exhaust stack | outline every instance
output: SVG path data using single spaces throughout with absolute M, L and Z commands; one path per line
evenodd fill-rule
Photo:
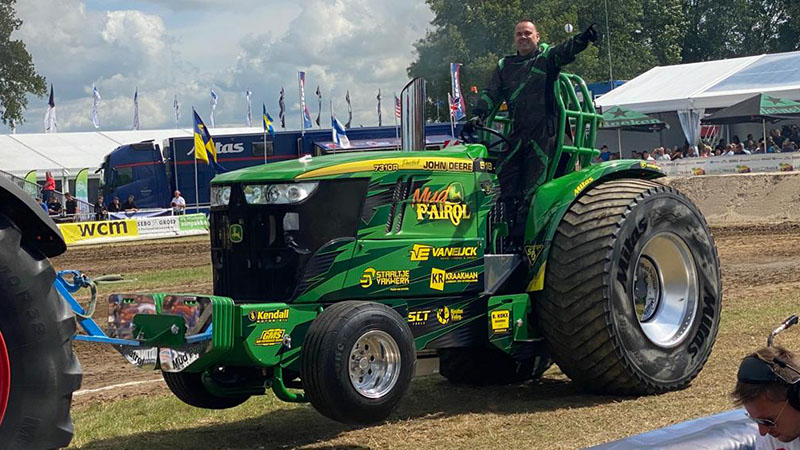
M 426 97 L 425 86 L 425 80 L 421 78 L 415 78 L 408 83 L 403 89 L 400 94 L 401 102 L 401 150 L 407 152 L 417 150 L 425 150 L 426 146 L 425 125 L 425 114 L 424 110 Z

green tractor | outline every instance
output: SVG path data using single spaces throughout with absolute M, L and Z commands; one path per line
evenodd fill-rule
M 582 79 L 562 74 L 555 86 L 562 132 L 545 181 L 531 202 L 522 252 L 505 252 L 508 228 L 494 170 L 498 149 L 511 124 L 500 114 L 483 129 L 487 142 L 461 145 L 437 151 L 353 152 L 274 163 L 223 174 L 212 180 L 210 234 L 214 294 L 114 294 L 109 297 L 108 334 L 104 333 L 70 294 L 92 283 L 77 271 L 54 274 L 45 257 L 64 252 L 63 239 L 34 202 L 10 187 L 0 186 L 0 256 L 0 446 L 54 447 L 70 442 L 69 399 L 80 382 L 80 369 L 68 343 L 76 325 L 69 304 L 85 332 L 74 339 L 112 344 L 135 366 L 161 370 L 167 385 L 179 399 L 198 408 L 231 408 L 271 389 L 282 401 L 309 402 L 324 415 L 347 424 L 384 421 L 396 407 L 415 375 L 437 365 L 440 374 L 453 382 L 475 385 L 522 383 L 539 377 L 553 363 L 588 391 L 621 395 L 657 394 L 686 387 L 696 377 L 710 355 L 720 322 L 722 290 L 717 252 L 705 218 L 685 195 L 652 180 L 665 176 L 658 166 L 642 161 L 622 160 L 592 164 L 599 120 Z M 403 93 L 404 149 L 425 148 L 421 114 L 425 86 L 416 79 Z
M 653 180 L 665 175 L 658 166 L 643 161 L 623 160 L 593 164 L 595 134 L 601 117 L 585 99 L 591 98 L 581 78 L 563 74 L 555 86 L 559 107 L 562 133 L 545 182 L 536 192 L 528 218 L 523 252 L 505 254 L 503 247 L 508 228 L 499 205 L 494 153 L 483 144 L 467 144 L 437 151 L 343 153 L 276 163 L 218 175 L 212 182 L 210 224 L 214 295 L 113 295 L 110 299 L 110 337 L 124 342 L 120 349 L 135 365 L 160 368 L 171 391 L 186 403 L 203 408 L 230 408 L 270 388 L 284 401 L 309 401 L 321 414 L 345 423 L 368 423 L 386 419 L 406 392 L 419 359 L 421 368 L 438 355 L 439 373 L 453 382 L 477 385 L 517 383 L 538 378 L 554 361 L 566 375 L 590 391 L 623 395 L 655 394 L 686 387 L 702 368 L 711 351 L 720 322 L 721 284 L 717 251 L 704 217 L 686 196 Z M 424 98 L 412 82 L 404 95 L 404 122 L 422 123 L 412 117 Z M 502 138 L 510 125 L 499 115 L 484 131 Z M 419 138 L 417 128 L 403 127 L 406 142 Z

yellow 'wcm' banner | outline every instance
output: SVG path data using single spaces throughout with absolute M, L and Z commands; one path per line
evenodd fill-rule
M 67 244 L 90 240 L 95 241 L 103 241 L 121 237 L 134 237 L 138 236 L 138 227 L 137 220 L 127 219 L 125 220 L 119 220 L 92 222 L 86 222 L 59 224 L 61 232 Z

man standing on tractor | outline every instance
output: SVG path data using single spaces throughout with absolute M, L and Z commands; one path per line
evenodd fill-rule
M 529 20 L 522 20 L 515 25 L 514 42 L 518 54 L 502 58 L 482 94 L 474 111 L 475 117 L 469 121 L 473 125 L 481 125 L 493 109 L 503 101 L 507 104 L 509 117 L 512 121 L 512 129 L 509 138 L 512 147 L 499 157 L 496 168 L 501 191 L 500 200 L 505 204 L 511 229 L 510 241 L 513 251 L 519 251 L 523 240 L 527 214 L 533 193 L 543 182 L 554 151 L 558 120 L 554 87 L 562 67 L 572 62 L 578 54 L 599 38 L 593 24 L 583 32 L 554 47 L 539 46 L 540 36 L 534 23 Z

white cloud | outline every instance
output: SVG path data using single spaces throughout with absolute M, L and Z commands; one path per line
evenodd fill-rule
M 136 2 L 112 1 L 115 11 L 89 9 L 83 0 L 30 0 L 17 4 L 18 14 L 25 24 L 15 36 L 25 41 L 39 72 L 54 84 L 61 131 L 91 130 L 91 84 L 96 84 L 104 99 L 100 109 L 101 130 L 131 128 L 133 90 L 139 88 L 140 120 L 143 128 L 173 128 L 172 97 L 177 94 L 182 107 L 182 126 L 190 126 L 192 104 L 205 119 L 209 111 L 209 89 L 213 86 L 221 98 L 215 113 L 217 125 L 243 125 L 246 105 L 244 91 L 248 88 L 254 92 L 253 105 L 257 117 L 262 100 L 275 117 L 280 86 L 286 89 L 287 123 L 291 129 L 299 126 L 297 70 L 308 71 L 307 102 L 314 118 L 318 112 L 314 90 L 320 84 L 324 99 L 323 127 L 328 124 L 327 111 L 330 98 L 340 117 L 346 114 L 345 91 L 349 88 L 353 102 L 355 124 L 376 125 L 375 96 L 379 87 L 384 91 L 384 123 L 392 123 L 392 91 L 399 91 L 407 80 L 406 68 L 413 59 L 413 42 L 422 37 L 433 15 L 422 0 L 399 2 L 367 0 L 302 0 L 291 5 L 276 0 L 212 2 L 208 0 L 148 0 L 152 6 L 169 8 L 158 15 L 141 10 Z M 40 132 L 46 99 L 31 98 L 26 123 L 18 132 Z

